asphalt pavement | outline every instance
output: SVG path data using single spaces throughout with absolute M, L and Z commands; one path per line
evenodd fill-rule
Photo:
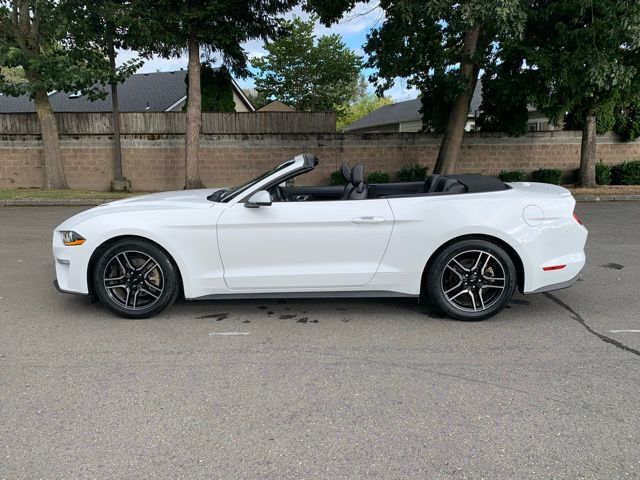
M 267 479 L 579 479 L 640 478 L 640 202 L 579 203 L 577 211 L 591 232 L 587 246 L 588 266 L 582 279 L 568 290 L 531 296 L 518 295 L 498 317 L 474 324 L 445 319 L 410 299 L 281 300 L 178 302 L 159 317 L 135 321 L 120 319 L 86 298 L 59 294 L 52 286 L 54 274 L 50 245 L 52 227 L 81 209 L 65 207 L 0 207 L 0 479 L 100 478 Z

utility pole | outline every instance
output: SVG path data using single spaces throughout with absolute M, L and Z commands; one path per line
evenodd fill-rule
M 122 165 L 122 159 L 120 135 L 119 108 L 117 88 L 117 82 L 111 83 L 112 109 L 113 141 L 113 179 L 111 183 L 111 191 L 131 191 L 131 183 L 123 176 Z M 116 68 L 115 60 L 116 58 L 113 38 L 108 38 L 110 67 L 113 74 Z

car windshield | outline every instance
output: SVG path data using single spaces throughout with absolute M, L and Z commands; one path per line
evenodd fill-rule
M 223 202 L 228 200 L 248 189 L 254 185 L 275 173 L 292 165 L 296 160 L 291 159 L 266 172 L 255 178 L 241 185 L 228 189 L 224 189 L 218 190 L 209 196 L 208 199 L 215 202 Z

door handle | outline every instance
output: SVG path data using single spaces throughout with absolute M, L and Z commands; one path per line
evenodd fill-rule
M 357 217 L 352 219 L 352 223 L 357 224 L 379 224 L 384 222 L 385 221 L 384 217 L 376 216 L 365 216 L 361 217 Z

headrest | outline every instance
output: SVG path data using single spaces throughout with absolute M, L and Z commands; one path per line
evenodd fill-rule
M 358 164 L 353 167 L 351 175 L 351 183 L 356 186 L 359 184 L 364 182 L 364 174 L 365 168 L 363 164 Z
M 351 176 L 352 174 L 350 165 L 346 162 L 343 162 L 341 166 L 340 167 L 340 171 L 346 181 L 349 182 L 351 181 Z

